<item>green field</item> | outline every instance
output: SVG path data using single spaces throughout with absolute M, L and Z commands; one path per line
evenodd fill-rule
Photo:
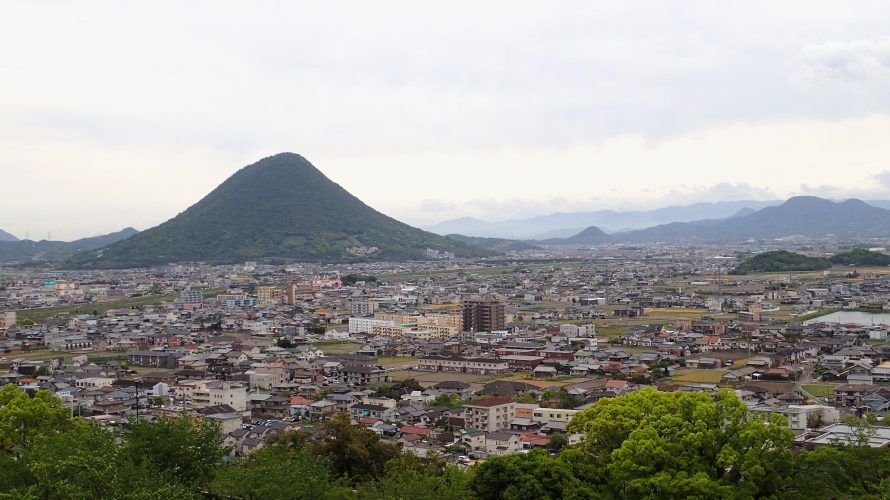
M 615 337 L 631 330 L 632 326 L 596 326 L 596 335 L 599 337 Z
M 156 305 L 167 302 L 171 302 L 177 298 L 177 294 L 166 294 L 162 295 L 151 295 L 104 302 L 86 303 L 52 307 L 16 310 L 19 323 L 26 318 L 38 322 L 57 316 L 67 316 L 73 314 L 91 314 L 95 313 L 102 314 L 110 309 L 129 308 L 150 305 Z M 225 291 L 212 288 L 212 290 L 202 290 L 204 298 L 211 298 Z
M 830 384 L 805 384 L 802 388 L 814 396 L 819 397 L 827 397 L 833 395 L 834 386 Z
M 361 347 L 359 344 L 350 342 L 316 342 L 318 343 L 311 343 L 314 348 L 322 350 L 326 353 L 341 354 L 353 353 L 357 349 Z
M 710 370 L 706 369 L 681 369 L 673 376 L 669 378 L 673 382 L 700 383 L 719 383 L 726 372 L 725 370 L 718 370 L 714 369 Z

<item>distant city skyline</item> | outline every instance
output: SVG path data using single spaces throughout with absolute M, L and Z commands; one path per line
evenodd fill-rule
M 165 221 L 193 204 L 243 166 L 284 150 L 300 153 L 333 180 L 377 210 L 418 227 L 465 216 L 497 221 L 565 211 L 648 209 L 703 201 L 784 199 L 797 194 L 833 198 L 890 199 L 890 42 L 886 27 L 890 4 L 868 2 L 623 3 L 519 2 L 430 6 L 411 3 L 336 5 L 269 3 L 261 10 L 234 3 L 74 3 L 8 5 L 0 22 L 0 42 L 15 49 L 0 57 L 0 174 L 6 189 L 0 199 L 0 228 L 19 237 L 69 240 L 132 227 L 143 230 Z

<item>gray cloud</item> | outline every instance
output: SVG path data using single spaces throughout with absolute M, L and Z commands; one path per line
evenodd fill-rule
M 886 189 L 890 189 L 890 170 L 884 170 L 874 175 L 874 178 L 879 182 L 880 186 Z
M 801 58 L 808 72 L 808 76 L 817 83 L 824 84 L 834 81 L 861 83 L 879 81 L 885 84 L 890 82 L 890 36 L 872 40 L 834 41 L 808 46 L 801 51 Z

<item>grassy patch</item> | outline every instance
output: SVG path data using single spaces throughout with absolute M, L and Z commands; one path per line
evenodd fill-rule
M 814 396 L 819 397 L 825 397 L 833 395 L 834 386 L 830 384 L 805 384 L 802 388 Z
M 689 369 L 687 370 L 678 370 L 676 374 L 669 379 L 673 382 L 702 383 L 719 383 L 726 372 L 725 370 L 690 369 Z
M 418 358 L 411 356 L 399 356 L 391 357 L 387 356 L 383 356 L 378 358 L 378 364 L 384 366 L 388 366 L 406 364 L 415 364 Z
M 311 345 L 317 349 L 321 350 L 326 353 L 343 354 L 354 352 L 359 346 L 358 344 L 350 342 L 318 342 Z
M 651 309 L 645 309 L 644 314 L 646 317 L 657 318 L 672 319 L 688 317 L 689 318 L 695 318 L 707 312 L 707 309 L 696 309 L 674 308 L 653 308 Z
M 620 335 L 629 331 L 633 327 L 629 326 L 596 326 L 596 335 L 599 337 L 614 337 Z

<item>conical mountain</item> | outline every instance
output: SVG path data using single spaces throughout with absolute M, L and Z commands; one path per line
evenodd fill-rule
M 536 241 L 536 243 L 553 246 L 570 245 L 594 245 L 606 243 L 613 241 L 611 237 L 596 226 L 589 226 L 580 232 L 567 238 L 554 238 Z
M 261 160 L 238 171 L 196 204 L 167 222 L 100 250 L 75 256 L 67 264 L 73 267 L 96 268 L 139 267 L 175 262 L 198 261 L 217 263 L 230 263 L 256 259 L 271 258 L 323 262 L 375 260 L 404 260 L 424 258 L 426 248 L 453 252 L 458 256 L 491 255 L 486 252 L 404 224 L 372 209 L 325 176 L 301 155 L 282 153 Z

